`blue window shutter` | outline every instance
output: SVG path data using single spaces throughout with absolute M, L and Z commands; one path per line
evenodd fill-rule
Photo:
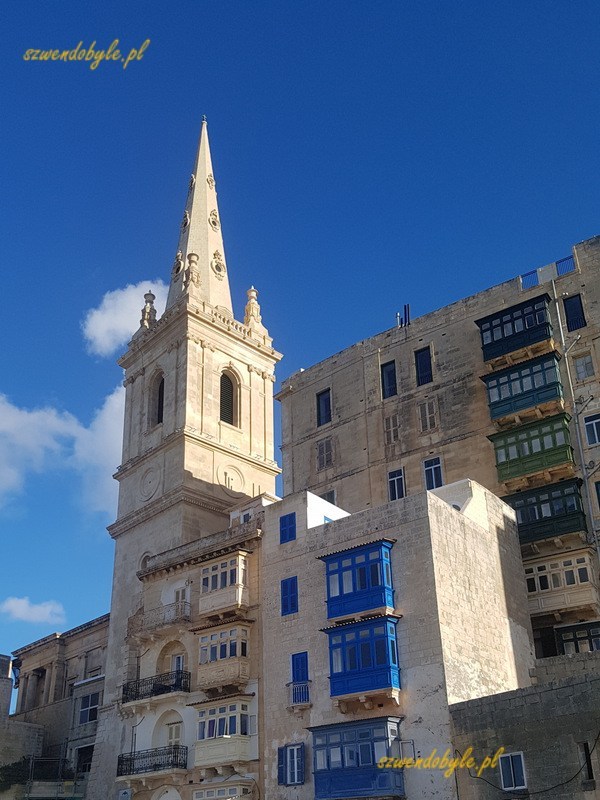
M 286 785 L 286 747 L 278 747 L 278 785 Z
M 284 515 L 280 517 L 280 544 L 282 544 L 296 539 L 296 515 L 294 511 L 292 513 Z
M 298 612 L 298 586 L 297 577 L 290 578 L 290 590 L 289 599 L 290 613 Z
M 285 615 L 289 613 L 289 584 L 288 580 L 281 580 L 281 615 Z
M 298 775 L 298 784 L 304 784 L 305 780 L 305 745 L 306 744 L 302 743 L 299 752 Z
M 308 652 L 301 652 L 299 653 L 292 654 L 292 682 L 304 682 L 308 680 Z
M 285 615 L 297 612 L 298 610 L 298 587 L 297 578 L 295 575 L 294 577 L 282 580 L 281 583 L 281 615 Z

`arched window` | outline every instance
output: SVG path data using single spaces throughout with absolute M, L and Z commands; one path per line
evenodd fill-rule
M 235 388 L 234 382 L 228 374 L 222 372 L 220 380 L 220 420 L 231 425 L 237 425 L 236 417 Z
M 165 383 L 163 373 L 159 372 L 154 377 L 150 386 L 148 416 L 148 427 L 152 428 L 163 422 L 164 412 L 164 395 Z

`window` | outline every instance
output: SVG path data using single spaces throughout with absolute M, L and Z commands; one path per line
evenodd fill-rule
M 333 461 L 332 446 L 332 442 L 331 438 L 320 440 L 317 444 L 317 468 L 320 470 L 332 465 Z
M 304 783 L 304 771 L 305 747 L 303 743 L 298 744 L 292 744 L 278 748 L 278 785 L 296 785 Z
M 551 518 L 563 516 L 583 511 L 582 503 L 577 481 L 566 481 L 546 488 L 524 492 L 502 498 L 516 511 L 518 525 L 525 525 Z
M 389 500 L 391 501 L 403 498 L 405 494 L 404 477 L 403 468 L 392 471 L 388 473 L 388 480 Z
M 290 705 L 308 704 L 310 700 L 308 664 L 308 652 L 300 652 L 292 654 L 291 659 L 291 682 L 289 686 L 290 690 Z
M 384 540 L 370 544 L 356 547 L 343 552 L 321 557 L 326 564 L 328 618 L 339 616 L 365 610 L 394 606 L 390 554 L 393 544 L 393 540 Z
M 297 576 L 295 576 L 281 581 L 281 615 L 283 616 L 298 612 L 298 585 Z
M 184 670 L 184 661 L 185 659 L 184 654 L 175 654 L 171 656 L 171 672 L 179 672 Z
M 329 640 L 330 668 L 330 691 L 332 697 L 338 696 L 353 692 L 374 690 L 385 688 L 400 688 L 396 633 L 397 617 L 382 616 L 357 623 L 326 629 Z
M 391 361 L 381 365 L 381 383 L 382 399 L 384 399 L 397 395 L 396 370 L 395 361 Z
M 235 392 L 234 383 L 231 377 L 227 373 L 222 373 L 220 379 L 220 420 L 231 425 L 236 425 L 234 404 L 235 398 Z
M 233 703 L 206 709 L 199 710 L 198 740 L 203 740 L 228 736 L 241 735 L 245 736 L 256 734 L 256 715 L 249 715 L 249 708 L 247 703 Z
M 200 665 L 230 658 L 244 657 L 248 657 L 248 649 L 249 629 L 241 627 L 236 627 L 213 632 L 209 634 L 201 635 L 200 640 Z
M 600 444 L 600 414 L 596 414 L 589 417 L 584 418 L 587 441 L 589 445 L 593 445 Z
M 568 558 L 525 567 L 527 590 L 530 595 L 541 594 L 551 590 L 562 590 L 590 583 L 592 573 L 592 565 L 588 556 L 579 556 L 575 555 Z
M 594 780 L 594 775 L 591 757 L 591 750 L 588 742 L 578 743 L 578 747 L 581 766 L 583 767 L 582 776 L 584 780 Z
M 574 358 L 574 363 L 576 375 L 576 379 L 579 381 L 583 381 L 589 377 L 593 377 L 595 373 L 591 355 L 590 353 Z
M 204 566 L 201 571 L 201 593 L 204 594 L 226 588 L 228 586 L 239 584 L 246 585 L 246 560 L 243 556 L 238 556 Z
M 584 314 L 581 296 L 579 294 L 564 298 L 563 302 L 567 326 L 569 332 L 579 329 L 586 326 L 586 320 Z
M 316 782 L 317 796 L 320 798 L 318 773 L 333 770 L 354 770 L 367 767 L 374 767 L 377 771 L 377 765 L 382 757 L 399 757 L 398 743 L 400 738 L 399 718 L 385 717 L 368 720 L 320 727 L 312 729 L 313 737 L 314 769 Z M 350 787 L 355 781 L 352 776 L 348 778 Z M 371 792 L 365 792 L 365 796 L 370 796 Z M 388 772 L 395 773 L 396 769 Z M 325 797 L 331 796 L 325 793 Z
M 385 444 L 391 444 L 400 440 L 400 419 L 399 414 L 396 413 L 389 416 L 384 419 L 384 426 Z
M 557 629 L 557 635 L 559 642 L 562 646 L 562 653 L 567 654 L 596 651 L 600 651 L 600 623 L 594 622 L 586 624 L 570 626 Z
M 182 725 L 179 721 L 175 723 L 167 723 L 167 738 L 168 746 L 175 746 L 181 744 L 182 732 Z
M 193 796 L 193 800 L 217 800 L 220 798 L 227 798 L 238 797 L 241 795 L 250 795 L 252 791 L 250 787 L 246 786 L 228 786 L 223 788 L 200 790 L 194 791 Z
M 495 434 L 489 437 L 494 444 L 498 469 L 501 480 L 505 475 L 506 470 L 502 469 L 505 464 L 509 470 L 512 463 L 533 456 L 533 461 L 536 466 L 541 463 L 540 458 L 541 453 L 559 448 L 570 448 L 567 457 L 560 453 L 561 462 L 571 460 L 569 431 L 568 427 L 569 415 L 563 414 L 549 418 L 541 423 L 533 423 L 521 426 L 516 432 Z M 519 469 L 526 473 L 528 468 L 527 462 L 520 465 Z
M 431 357 L 430 346 L 415 351 L 415 361 L 417 385 L 418 386 L 433 382 Z
M 151 428 L 163 422 L 164 414 L 164 393 L 165 385 L 163 373 L 157 373 L 153 378 L 151 383 L 149 403 L 149 427 Z
M 82 725 L 97 720 L 100 693 L 96 692 L 82 697 L 81 700 L 79 716 L 79 724 Z
M 317 426 L 321 426 L 330 422 L 331 420 L 331 393 L 329 388 L 316 395 L 317 415 Z
M 330 490 L 318 496 L 320 497 L 320 498 L 330 503 L 335 505 L 335 490 Z
M 503 790 L 521 789 L 526 788 L 526 784 L 523 755 L 520 751 L 517 753 L 505 754 L 500 757 L 500 769 Z
M 597 481 L 598 482 L 595 482 L 596 498 L 597 500 L 598 506 L 600 509 L 600 481 Z
M 554 386 L 559 388 L 561 383 L 558 368 L 558 360 L 556 356 L 551 355 L 484 377 L 490 406 L 524 395 L 533 395 L 533 400 L 529 405 L 533 405 L 538 396 L 542 399 L 547 399 L 548 392 L 542 393 L 538 391 L 544 387 Z M 505 402 L 502 407 L 506 406 L 508 410 L 514 410 L 516 405 Z M 515 408 L 528 407 L 521 404 Z
M 487 348 L 503 339 L 509 339 L 525 332 L 530 332 L 537 328 L 544 328 L 548 322 L 548 303 L 550 299 L 548 295 L 541 295 L 524 304 L 512 307 L 501 312 L 475 321 L 481 332 L 482 343 L 485 358 Z M 542 330 L 541 334 L 546 336 L 546 330 Z
M 431 490 L 442 486 L 443 484 L 441 465 L 440 457 L 436 457 L 423 462 L 426 489 Z
M 296 539 L 296 516 L 295 512 L 287 514 L 280 517 L 280 544 L 282 544 Z
M 417 407 L 420 431 L 424 432 L 435 429 L 437 424 L 436 420 L 435 405 L 435 401 L 432 400 L 421 403 L 419 403 Z

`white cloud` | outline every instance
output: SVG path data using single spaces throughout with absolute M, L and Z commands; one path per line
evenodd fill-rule
M 144 295 L 150 288 L 156 296 L 155 305 L 159 317 L 162 313 L 166 304 L 168 288 L 161 280 L 143 281 L 135 285 L 129 284 L 124 288 L 106 292 L 99 306 L 88 311 L 82 324 L 83 333 L 91 353 L 105 357 L 112 355 L 120 348 L 124 346 L 139 327 L 139 322 L 144 304 Z
M 60 626 L 64 624 L 66 620 L 65 612 L 63 607 L 59 602 L 52 600 L 46 601 L 39 603 L 32 603 L 28 597 L 16 598 L 18 597 L 9 597 L 0 604 L 0 612 L 8 615 L 11 620 L 28 622 L 33 623 L 43 623 Z
M 23 489 L 28 473 L 69 469 L 78 473 L 83 485 L 82 500 L 88 510 L 115 514 L 118 486 L 111 476 L 120 462 L 124 405 L 124 388 L 118 386 L 104 401 L 87 427 L 69 413 L 50 408 L 29 410 L 16 407 L 4 396 L 0 395 L 0 507 Z

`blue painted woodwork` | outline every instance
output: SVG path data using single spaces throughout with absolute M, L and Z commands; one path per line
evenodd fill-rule
M 373 544 L 360 546 L 343 552 L 322 557 L 326 565 L 327 583 L 327 610 L 329 619 L 362 611 L 394 606 L 394 594 L 392 584 L 390 553 L 393 541 L 382 541 Z

